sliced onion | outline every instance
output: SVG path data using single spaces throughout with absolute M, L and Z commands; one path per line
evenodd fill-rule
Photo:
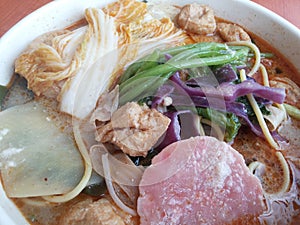
M 90 150 L 90 155 L 94 171 L 100 175 L 106 178 L 106 169 L 103 163 L 102 156 L 107 154 L 108 159 L 110 167 L 110 178 L 113 186 L 117 188 L 114 192 L 115 192 L 119 199 L 127 199 L 122 203 L 126 202 L 130 202 L 129 206 L 130 205 L 136 206 L 137 199 L 139 195 L 138 187 L 144 170 L 144 168 L 140 166 L 136 166 L 129 158 L 127 155 L 120 151 L 117 151 L 111 154 L 103 144 L 98 144 L 93 146 Z
M 110 169 L 108 157 L 108 153 L 102 155 L 102 160 L 104 172 L 104 175 L 108 190 L 112 198 L 119 208 L 120 208 L 124 211 L 134 216 L 138 215 L 137 214 L 135 210 L 125 205 L 118 196 L 115 191 L 112 183 L 112 179 Z

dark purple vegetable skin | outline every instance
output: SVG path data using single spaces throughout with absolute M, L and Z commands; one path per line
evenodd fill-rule
M 208 86 L 207 79 L 202 87 L 200 82 L 196 88 L 195 86 L 195 78 L 193 81 L 194 88 L 189 86 L 186 84 L 192 82 L 185 82 L 180 79 L 178 71 L 170 77 L 170 81 L 159 88 L 155 97 L 152 103 L 152 107 L 156 108 L 160 104 L 161 104 L 164 98 L 168 96 L 172 98 L 172 106 L 176 108 L 185 107 L 202 107 L 206 108 L 208 107 L 223 112 L 233 113 L 241 119 L 243 123 L 249 126 L 250 128 L 257 136 L 264 137 L 263 133 L 259 125 L 254 123 L 249 117 L 245 105 L 235 100 L 239 97 L 251 93 L 261 97 L 256 97 L 262 104 L 266 104 L 274 102 L 281 103 L 285 100 L 285 90 L 280 88 L 272 88 L 263 86 L 257 83 L 252 79 L 236 84 L 230 82 L 234 80 L 236 76 L 232 75 L 218 87 Z M 165 135 L 171 137 L 166 139 L 166 143 L 172 143 L 171 140 L 178 141 L 178 135 L 173 135 L 180 130 L 177 116 L 175 112 L 169 112 L 169 117 L 172 121 L 170 126 Z M 275 139 L 279 135 L 274 134 Z
M 222 83 L 216 88 L 212 86 L 196 87 L 190 87 L 183 82 L 180 78 L 178 72 L 173 75 L 170 79 L 172 81 L 180 87 L 190 96 L 197 96 L 204 97 L 206 96 L 218 98 L 223 98 L 227 102 L 234 102 L 238 97 L 247 95 L 248 94 L 254 94 L 254 95 L 262 98 L 269 99 L 269 100 L 280 104 L 284 102 L 285 96 L 285 90 L 282 88 L 272 88 L 261 85 L 253 80 L 247 80 L 238 84 L 234 84 L 229 82 Z

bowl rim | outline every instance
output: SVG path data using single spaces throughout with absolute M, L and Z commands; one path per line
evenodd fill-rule
M 13 65 L 15 59 L 28 44 L 32 40 L 39 35 L 48 31 L 56 29 L 60 29 L 71 23 L 76 21 L 82 18 L 84 8 L 102 6 L 115 0 L 102 0 L 101 2 L 98 0 L 58 0 L 60 1 L 53 1 L 46 4 L 25 17 L 8 30 L 0 39 L 0 50 L 9 54 L 0 54 L 0 74 L 6 74 L 7 78 L 0 77 L 0 85 L 5 86 L 9 83 L 10 79 L 8 74 L 12 75 L 14 70 Z M 222 0 L 222 4 L 230 3 L 244 7 L 255 13 L 256 18 L 267 16 L 271 22 L 284 31 L 286 35 L 292 35 L 293 37 L 292 41 L 300 42 L 300 30 L 294 25 L 285 19 L 268 9 L 254 2 L 245 0 Z M 0 181 L 0 224 L 15 224 L 26 223 L 24 218 L 11 201 L 6 197 Z M 298 71 L 300 74 L 300 53 L 296 53 L 296 48 L 294 48 L 294 52 L 290 56 L 296 56 L 294 61 L 288 58 Z M 233 21 L 230 13 L 228 13 L 221 9 L 216 11 L 216 15 L 224 14 L 227 19 L 237 23 L 243 25 L 242 18 L 239 20 Z M 220 4 L 220 1 L 216 0 L 196 0 L 201 3 L 206 3 L 210 5 L 214 8 L 214 5 Z M 195 2 L 191 0 L 180 0 L 170 1 L 168 2 L 176 2 L 176 4 L 185 4 Z M 270 42 L 279 40 L 267 34 L 263 39 Z M 52 17 L 44 17 L 49 11 L 53 12 Z M 14 46 L 14 51 L 10 52 L 11 46 Z M 18 41 L 20 36 L 21 35 L 23 41 Z M 69 18 L 61 17 L 65 14 Z M 279 50 L 284 56 L 286 53 Z M 263 31 L 263 28 L 259 33 L 260 36 Z M 70 2 L 72 2 L 70 8 Z

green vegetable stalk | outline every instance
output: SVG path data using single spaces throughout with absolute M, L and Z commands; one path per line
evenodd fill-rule
M 227 46 L 226 44 L 214 43 L 198 43 L 189 45 L 181 46 L 159 51 L 157 50 L 128 67 L 128 68 L 120 79 L 119 83 L 120 87 L 120 104 L 122 105 L 127 102 L 135 100 L 136 101 L 145 96 L 140 96 L 146 89 L 151 87 L 152 90 L 156 90 L 160 86 L 175 72 L 185 69 L 190 69 L 200 67 L 222 65 L 229 63 L 233 63 L 245 61 L 249 52 L 249 48 L 244 46 Z M 166 60 L 166 56 L 170 56 L 170 60 Z
M 292 117 L 298 120 L 300 120 L 300 110 L 296 107 L 285 103 L 284 106 L 288 114 Z

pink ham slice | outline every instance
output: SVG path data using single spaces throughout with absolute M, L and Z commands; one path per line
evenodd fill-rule
M 257 178 L 250 173 L 241 154 L 225 143 L 221 142 L 214 138 L 201 136 L 192 138 L 174 143 L 168 146 L 152 160 L 152 165 L 145 170 L 139 187 L 140 193 L 138 200 L 137 211 L 140 217 L 141 224 L 161 224 L 159 225 L 168 224 L 222 224 L 229 223 L 237 218 L 252 215 L 258 215 L 262 213 L 264 209 L 262 186 Z

